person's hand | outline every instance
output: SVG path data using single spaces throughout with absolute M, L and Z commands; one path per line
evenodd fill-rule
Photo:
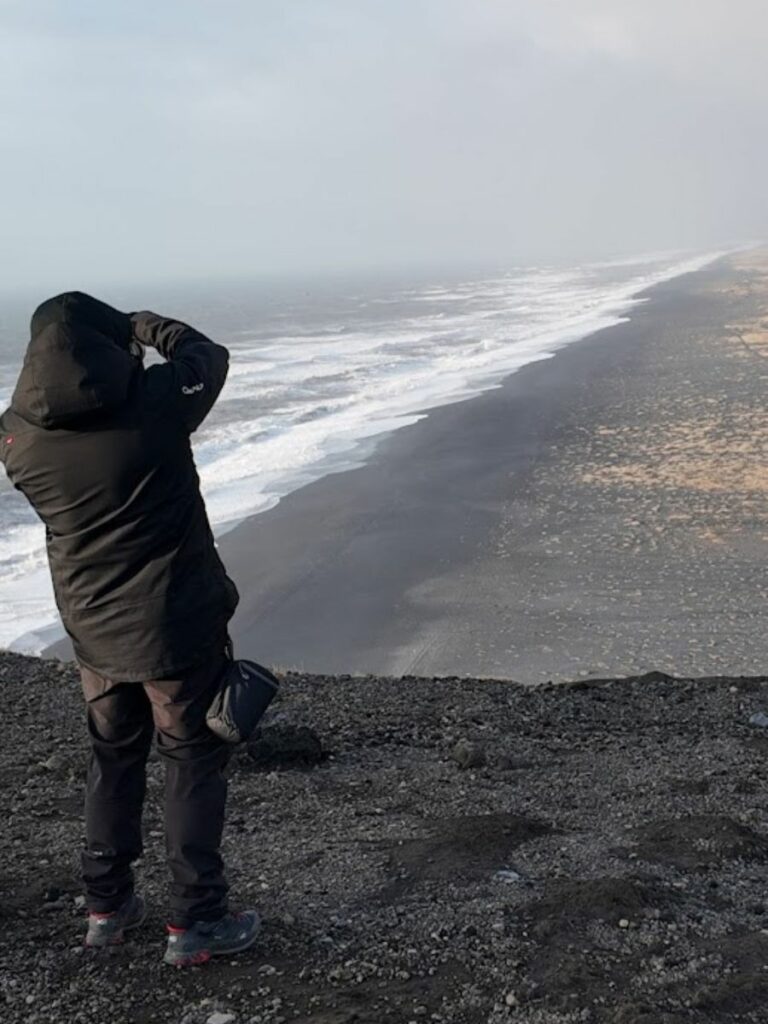
M 133 337 L 129 343 L 129 354 L 134 358 L 141 362 L 143 362 L 145 354 L 146 348 L 144 344 Z
M 148 310 L 144 310 L 129 313 L 133 340 L 145 347 L 156 347 L 157 332 L 167 320 L 156 313 Z

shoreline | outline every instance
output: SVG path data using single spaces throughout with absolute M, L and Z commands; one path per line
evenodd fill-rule
M 449 390 L 441 397 L 434 396 L 426 405 L 399 411 L 400 424 L 350 441 L 348 446 L 325 458 L 313 469 L 299 471 L 286 493 L 276 494 L 270 503 L 253 511 L 216 524 L 214 531 L 217 542 L 237 528 L 276 508 L 288 495 L 326 476 L 350 471 L 365 466 L 377 449 L 390 434 L 409 425 L 413 425 L 436 410 L 449 405 L 470 401 L 502 386 L 514 374 L 535 363 L 548 361 L 564 348 L 582 342 L 607 329 L 624 323 L 655 288 L 706 268 L 727 257 L 727 252 L 702 254 L 681 261 L 670 277 L 662 277 L 664 272 L 647 274 L 646 279 L 659 278 L 641 286 L 639 280 L 624 286 L 611 299 L 601 298 L 598 309 L 582 315 L 588 326 L 561 323 L 556 334 L 544 348 L 528 354 L 526 362 L 497 371 L 491 384 L 487 376 L 483 383 L 467 381 L 461 394 Z M 33 628 L 16 637 L 7 649 L 35 656 L 60 653 L 69 650 L 61 623 L 57 621 Z M 516 347 L 512 346 L 503 357 L 505 363 L 517 361 Z M 61 640 L 64 645 L 57 651 L 56 646 Z
M 681 675 L 760 674 L 768 658 L 757 598 L 768 533 L 766 494 L 759 488 L 743 511 L 738 471 L 729 494 L 707 488 L 707 481 L 660 478 L 667 438 L 681 435 L 674 461 L 695 455 L 702 438 L 685 441 L 684 431 L 710 430 L 717 452 L 696 456 L 714 472 L 729 465 L 728 447 L 759 460 L 762 415 L 762 359 L 748 359 L 725 331 L 732 318 L 753 316 L 761 295 L 732 293 L 746 273 L 733 258 L 650 289 L 629 320 L 559 350 L 552 359 L 522 367 L 499 387 L 468 400 L 432 410 L 425 418 L 384 438 L 365 466 L 313 482 L 222 538 L 219 548 L 242 593 L 232 632 L 239 655 L 306 671 L 504 677 L 535 683 L 568 677 L 641 673 L 656 668 Z M 610 479 L 611 466 L 648 468 L 645 480 Z M 703 404 L 714 410 L 710 425 L 694 422 Z M 739 593 L 722 594 L 722 580 L 739 578 Z M 741 422 L 734 424 L 731 407 L 743 410 Z M 637 440 L 654 434 L 646 453 Z
M 636 463 L 638 453 L 608 441 L 647 432 L 660 417 L 675 421 L 674 405 L 691 406 L 680 380 L 701 378 L 686 387 L 711 403 L 720 388 L 724 405 L 742 400 L 736 348 L 723 337 L 727 321 L 755 306 L 755 297 L 728 292 L 744 274 L 737 255 L 647 289 L 627 320 L 559 349 L 552 358 L 527 364 L 490 391 L 427 411 L 422 420 L 383 436 L 364 465 L 325 476 L 285 496 L 274 508 L 249 518 L 219 539 L 219 550 L 242 595 L 232 629 L 238 655 L 305 671 L 505 677 L 532 683 L 571 677 L 638 673 L 659 667 L 674 674 L 761 673 L 768 647 L 760 644 L 754 596 L 761 588 L 755 569 L 767 552 L 762 535 L 768 528 L 763 499 L 753 524 L 739 523 L 740 536 L 701 545 L 668 530 L 667 513 L 680 525 L 680 507 L 702 495 L 675 481 L 606 479 L 611 466 Z M 711 606 L 724 572 L 750 577 L 739 601 L 720 612 Z M 722 638 L 736 623 L 740 627 L 714 658 L 699 653 L 714 629 Z M 69 657 L 65 641 L 45 649 L 44 656 Z M 652 634 L 670 618 L 669 605 L 674 605 L 675 630 L 663 629 L 655 643 Z M 706 534 L 711 510 L 703 508 L 696 529 Z M 663 437 L 644 461 L 659 463 Z M 757 377 L 748 391 L 759 400 Z M 654 365 L 665 365 L 666 386 Z M 729 504 L 740 503 L 736 486 Z

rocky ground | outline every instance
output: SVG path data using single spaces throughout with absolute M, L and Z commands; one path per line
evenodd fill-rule
M 254 758 L 244 749 L 233 759 L 226 851 L 234 894 L 241 905 L 259 905 L 266 923 L 252 952 L 184 972 L 161 965 L 166 877 L 161 855 L 160 764 L 150 762 L 145 854 L 138 873 L 152 909 L 146 926 L 109 956 L 88 954 L 81 947 L 84 923 L 77 875 L 85 749 L 78 681 L 72 666 L 0 654 L 2 689 L 0 915 L 0 1018 L 10 1022 L 228 1024 L 406 1024 L 423 1021 L 482 1024 L 677 1024 L 681 1022 L 766 1021 L 768 994 L 768 858 L 767 729 L 749 718 L 768 707 L 768 678 L 676 680 L 660 675 L 529 688 L 505 681 L 288 676 Z M 302 724 L 318 733 L 324 756 L 280 766 L 267 749 L 270 737 Z

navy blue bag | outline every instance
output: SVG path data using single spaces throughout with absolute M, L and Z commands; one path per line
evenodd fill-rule
M 206 714 L 206 722 L 209 729 L 221 739 L 230 744 L 238 744 L 248 740 L 278 691 L 279 681 L 269 670 L 253 661 L 241 659 L 231 659 L 223 677 L 220 688 Z

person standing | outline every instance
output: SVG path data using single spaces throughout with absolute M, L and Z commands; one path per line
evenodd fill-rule
M 165 769 L 166 854 L 171 875 L 170 914 L 165 962 L 182 966 L 248 948 L 261 927 L 257 912 L 230 913 L 220 848 L 227 787 L 223 772 L 230 749 L 207 728 L 204 716 L 227 666 L 228 624 L 239 598 L 215 549 L 189 439 L 214 405 L 228 374 L 228 351 L 188 325 L 147 312 L 126 314 L 82 292 L 68 292 L 45 301 L 32 315 L 30 340 L 9 409 L 0 417 L 0 455 L 11 483 L 24 494 L 45 526 L 47 552 L 57 605 L 80 669 L 91 749 L 86 791 L 86 843 L 81 863 L 89 912 L 85 945 L 99 948 L 121 942 L 125 932 L 145 921 L 145 903 L 135 890 L 131 864 L 142 852 L 141 821 L 148 755 L 154 734 Z M 164 361 L 144 367 L 144 346 L 155 348 Z

